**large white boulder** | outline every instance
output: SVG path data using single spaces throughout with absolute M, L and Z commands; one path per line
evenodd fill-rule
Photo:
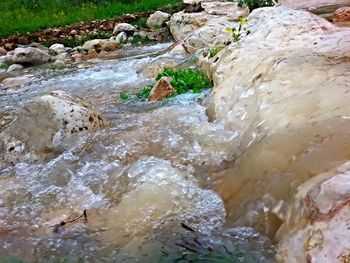
M 149 18 L 147 20 L 147 26 L 150 28 L 152 28 L 156 26 L 163 26 L 165 22 L 169 20 L 170 18 L 170 14 L 160 11 L 156 11 L 155 13 L 151 14 Z
M 62 53 L 65 52 L 65 46 L 63 44 L 58 43 L 51 45 L 49 48 L 49 52 L 53 54 L 53 55 L 57 55 Z
M 37 65 L 46 63 L 50 61 L 51 60 L 51 56 L 46 52 L 38 48 L 32 47 L 19 47 L 21 48 L 16 48 L 16 49 L 7 53 L 6 58 L 7 61 L 12 64 L 26 64 Z

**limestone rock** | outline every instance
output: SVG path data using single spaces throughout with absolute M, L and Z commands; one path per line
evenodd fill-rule
M 1 86 L 5 89 L 12 89 L 21 87 L 21 86 L 26 84 L 32 81 L 32 80 L 31 76 L 27 75 L 29 76 L 24 76 L 9 78 L 4 79 L 1 83 Z
M 12 64 L 26 64 L 37 65 L 46 63 L 50 61 L 51 60 L 51 56 L 49 54 L 42 50 L 38 48 L 32 47 L 28 47 L 24 48 L 20 47 L 21 48 L 16 48 L 16 49 L 7 53 L 6 58 L 7 61 Z
M 154 101 L 161 100 L 176 93 L 176 91 L 170 84 L 172 79 L 168 77 L 162 77 L 155 85 L 152 89 L 148 98 L 149 101 Z
M 120 23 L 115 26 L 113 31 L 113 35 L 117 35 L 121 32 L 132 33 L 136 31 L 136 29 L 133 25 L 126 23 Z
M 349 232 L 350 216 L 349 202 L 350 194 L 350 161 L 340 166 L 334 170 L 311 179 L 299 187 L 293 204 L 288 213 L 292 217 L 282 227 L 284 234 L 278 248 L 278 258 L 279 262 L 326 262 L 347 262 L 350 257 L 349 249 L 350 245 L 350 241 L 348 237 Z
M 57 61 L 58 60 L 64 61 L 68 59 L 69 59 L 69 55 L 68 52 L 64 52 L 59 54 L 55 57 Z
M 112 37 L 115 41 L 121 44 L 123 44 L 127 42 L 128 41 L 128 37 L 126 33 L 124 32 L 120 32 L 117 36 L 111 37 L 112 40 Z
M 94 49 L 98 52 L 103 51 L 113 51 L 119 48 L 120 48 L 120 44 L 117 41 L 109 39 L 93 39 L 95 40 L 90 40 L 84 43 L 83 48 L 85 50 L 89 50 Z
M 94 49 L 89 49 L 86 56 L 87 59 L 94 59 L 98 57 L 98 54 L 96 50 Z
M 57 55 L 62 53 L 65 52 L 65 46 L 62 44 L 57 43 L 52 45 L 49 48 L 49 50 L 50 54 Z
M 0 47 L 0 56 L 3 56 L 7 54 L 7 51 L 2 47 Z
M 346 7 L 342 7 L 336 10 L 333 16 L 333 22 L 337 23 L 338 24 L 350 25 L 350 6 L 344 6 Z
M 2 138 L 8 138 L 5 144 L 9 145 L 14 142 L 25 147 L 22 152 L 35 154 L 40 159 L 45 159 L 55 153 L 64 151 L 65 147 L 78 139 L 80 134 L 84 134 L 89 131 L 94 131 L 106 127 L 108 122 L 93 106 L 79 98 L 74 97 L 62 91 L 54 91 L 47 95 L 41 96 L 37 100 L 25 105 L 18 115 L 16 119 L 7 129 L 3 131 Z
M 10 72 L 19 70 L 24 68 L 22 65 L 18 64 L 12 64 L 12 66 L 11 64 L 7 70 L 7 72 Z
M 150 28 L 154 28 L 152 27 L 158 26 L 162 27 L 166 21 L 168 21 L 170 18 L 170 14 L 160 11 L 156 11 L 155 13 L 151 14 L 147 21 L 147 26 Z

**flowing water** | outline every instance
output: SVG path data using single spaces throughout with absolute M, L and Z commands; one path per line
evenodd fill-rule
M 192 65 L 192 57 L 174 55 L 169 58 L 160 53 L 171 44 L 159 44 L 154 46 L 130 49 L 105 60 L 97 60 L 83 63 L 78 66 L 59 70 L 48 67 L 39 67 L 27 72 L 35 77 L 32 83 L 16 91 L 0 91 L 0 106 L 3 112 L 2 121 L 18 112 L 22 105 L 49 91 L 62 90 L 81 97 L 95 105 L 111 121 L 108 128 L 84 135 L 61 154 L 46 162 L 40 163 L 19 163 L 1 168 L 0 177 L 0 255 L 12 256 L 30 262 L 187 262 L 195 259 L 198 252 L 204 257 L 197 262 L 212 262 L 209 254 L 217 253 L 226 257 L 226 262 L 271 262 L 275 251 L 268 239 L 258 234 L 254 229 L 242 226 L 234 228 L 225 223 L 227 212 L 221 197 L 213 190 L 212 174 L 219 172 L 230 164 L 238 133 L 227 129 L 219 123 L 208 122 L 205 103 L 210 91 L 199 94 L 185 94 L 157 103 L 151 103 L 134 100 L 122 101 L 118 98 L 120 90 L 134 93 L 146 85 L 154 83 L 152 79 L 141 74 L 153 65 L 168 63 L 180 65 Z M 75 221 L 59 227 L 60 222 Z M 87 214 L 87 222 L 82 214 L 85 209 Z M 186 230 L 185 224 L 196 231 Z

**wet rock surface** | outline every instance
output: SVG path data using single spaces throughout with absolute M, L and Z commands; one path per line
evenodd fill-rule
M 168 77 L 162 77 L 155 85 L 152 89 L 148 98 L 149 101 L 154 101 L 161 100 L 176 93 L 176 90 L 172 87 L 170 83 L 171 83 L 172 79 Z
M 38 65 L 46 63 L 50 61 L 51 60 L 51 56 L 49 54 L 42 50 L 38 48 L 34 47 L 23 47 L 25 48 L 19 47 L 21 48 L 16 48 L 16 49 L 7 53 L 6 57 L 6 61 L 12 64 L 23 64 Z

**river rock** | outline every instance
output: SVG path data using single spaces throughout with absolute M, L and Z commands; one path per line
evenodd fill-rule
M 62 68 L 65 67 L 65 62 L 61 60 L 59 60 L 57 59 L 54 63 L 53 65 L 58 68 Z
M 148 98 L 149 101 L 154 101 L 161 100 L 176 93 L 176 90 L 172 87 L 171 83 L 172 79 L 168 77 L 162 77 L 155 85 L 152 89 Z
M 126 33 L 124 32 L 120 32 L 117 36 L 113 36 L 109 39 L 112 39 L 121 44 L 127 43 L 128 39 L 128 37 Z
M 7 53 L 6 58 L 7 61 L 12 64 L 26 64 L 37 65 L 46 63 L 50 61 L 51 60 L 51 56 L 47 53 L 39 48 L 29 47 L 24 48 L 20 47 L 21 48 L 16 48 L 16 49 Z
M 57 43 L 52 45 L 49 48 L 49 50 L 50 54 L 57 55 L 62 53 L 65 52 L 65 46 L 62 44 Z
M 350 6 L 344 6 L 346 7 L 342 7 L 336 10 L 333 16 L 333 22 L 338 23 L 336 24 L 340 24 L 349 25 L 350 23 Z
M 26 84 L 27 84 L 32 81 L 32 76 L 28 75 L 24 76 L 22 76 L 18 77 L 8 78 L 4 79 L 1 83 L 2 88 L 5 89 L 13 89 L 18 88 Z
M 349 251 L 350 243 L 348 236 L 350 232 L 349 228 L 350 222 L 350 209 L 349 205 L 350 193 L 350 162 L 346 162 L 335 169 L 311 179 L 299 187 L 288 213 L 290 217 L 286 223 L 282 226 L 281 230 L 284 234 L 278 248 L 278 261 L 287 263 L 298 262 L 330 262 L 346 262 L 350 259 L 350 255 Z
M 235 20 L 239 19 L 241 17 L 245 17 L 249 15 L 249 9 L 247 6 L 241 7 L 238 6 L 238 3 L 230 2 L 213 1 L 211 2 L 205 2 L 201 3 L 201 5 L 206 13 L 210 14 L 211 15 L 226 15 L 231 17 L 230 21 L 231 20 L 233 19 Z
M 69 59 L 69 54 L 68 52 L 64 52 L 59 54 L 55 57 L 57 61 L 58 60 L 64 61 L 68 59 Z
M 16 119 L 3 133 L 1 138 L 7 138 L 6 146 L 15 142 L 20 145 L 24 145 L 25 149 L 23 152 L 32 153 L 40 159 L 44 159 L 52 155 L 57 152 L 62 152 L 70 144 L 77 140 L 81 134 L 85 134 L 89 131 L 95 131 L 108 125 L 107 121 L 93 106 L 79 98 L 70 95 L 62 91 L 55 91 L 40 97 L 36 100 L 25 105 L 18 115 Z
M 156 26 L 158 26 L 162 27 L 166 21 L 168 21 L 170 18 L 170 14 L 160 11 L 156 11 L 155 13 L 151 14 L 149 18 L 147 20 L 147 25 L 149 28 L 153 28 Z
M 0 56 L 4 56 L 8 53 L 7 52 L 3 47 L 0 47 Z
M 10 72 L 22 69 L 24 68 L 22 65 L 18 64 L 12 64 L 12 66 L 11 64 L 7 70 L 7 72 Z
M 131 34 L 136 31 L 136 29 L 133 25 L 126 23 L 120 23 L 116 25 L 115 26 L 113 31 L 113 35 L 117 35 L 121 32 L 131 33 Z
M 94 49 L 99 52 L 102 51 L 113 51 L 119 48 L 120 48 L 120 44 L 116 41 L 111 39 L 93 39 L 95 40 L 90 40 L 84 43 L 83 48 L 83 49 L 88 51 L 89 50 Z

